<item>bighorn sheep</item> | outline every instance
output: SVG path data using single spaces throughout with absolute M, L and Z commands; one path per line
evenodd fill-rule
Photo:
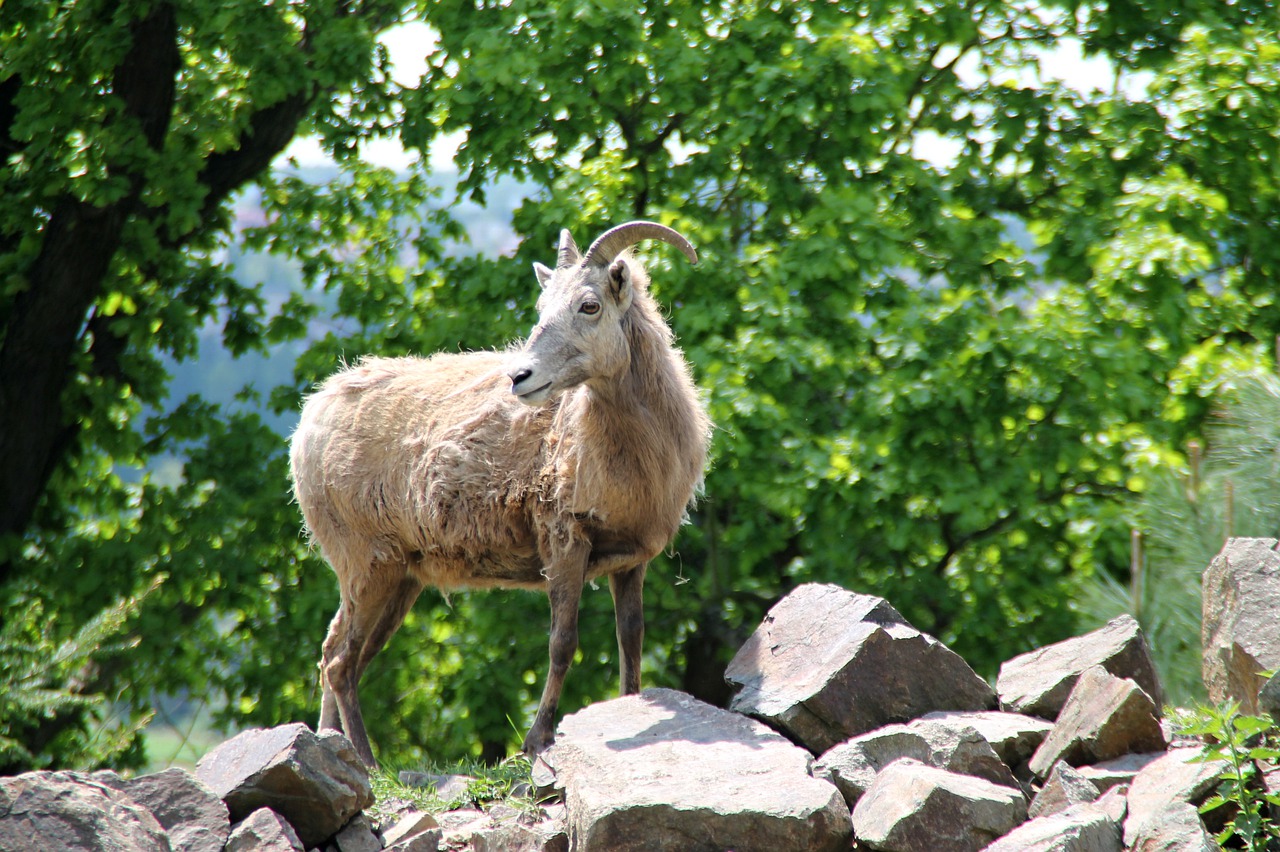
M 344 730 L 365 763 L 376 766 L 356 691 L 362 673 L 399 626 L 423 588 L 510 587 L 546 590 L 551 604 L 550 667 L 536 716 L 522 747 L 533 756 L 550 744 L 564 676 L 576 651 L 579 600 L 584 582 L 607 574 L 615 608 L 622 694 L 638 693 L 643 632 L 642 585 L 647 563 L 671 542 L 701 481 L 711 427 L 685 362 L 648 288 L 648 276 L 627 250 L 638 241 L 653 238 L 675 245 L 695 264 L 697 255 L 688 241 L 671 228 L 651 222 L 631 222 L 606 231 L 582 256 L 567 230 L 561 232 L 556 269 L 533 265 L 541 289 L 537 323 L 519 350 L 399 358 L 367 358 L 327 379 L 306 402 L 290 448 L 294 492 L 312 536 L 337 575 L 341 602 L 322 647 L 320 728 Z

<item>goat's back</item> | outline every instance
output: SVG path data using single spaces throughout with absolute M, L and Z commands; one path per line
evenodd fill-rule
M 542 582 L 526 504 L 539 460 L 542 427 L 531 421 L 543 415 L 512 400 L 500 352 L 482 352 L 399 358 L 369 358 L 328 378 L 306 401 L 290 450 L 295 495 L 311 533 L 342 581 L 378 562 L 408 564 L 425 582 L 435 586 L 538 585 Z

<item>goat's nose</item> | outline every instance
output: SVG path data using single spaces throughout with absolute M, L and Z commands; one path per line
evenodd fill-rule
M 532 369 L 528 367 L 522 367 L 512 370 L 509 374 L 513 387 L 518 386 L 532 375 Z

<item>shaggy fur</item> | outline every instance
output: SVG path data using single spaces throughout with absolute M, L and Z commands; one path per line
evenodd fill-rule
M 536 754 L 551 742 L 561 682 L 577 644 L 577 608 L 583 582 L 608 574 L 617 610 L 623 693 L 638 691 L 642 619 L 641 591 L 645 564 L 671 542 L 702 479 L 710 427 L 685 362 L 647 288 L 645 273 L 631 257 L 582 260 L 566 231 L 557 270 L 536 267 L 544 286 L 537 325 L 520 351 L 367 359 L 330 377 L 306 402 L 290 451 L 295 494 L 311 534 L 337 575 L 341 601 L 322 649 L 322 728 L 344 729 L 366 763 L 375 764 L 355 690 L 366 666 L 396 630 L 422 589 L 509 587 L 547 590 L 552 603 L 551 672 L 525 750 Z

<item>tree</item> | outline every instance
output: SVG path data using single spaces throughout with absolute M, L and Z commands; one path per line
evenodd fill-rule
M 220 324 L 224 345 L 239 354 L 304 332 L 307 309 L 298 303 L 270 312 L 258 285 L 237 283 L 223 264 L 235 193 L 261 177 L 296 134 L 314 131 L 336 158 L 353 162 L 354 186 L 382 216 L 421 201 L 420 183 L 399 183 L 355 163 L 359 142 L 379 133 L 393 119 L 395 90 L 375 34 L 399 19 L 403 3 L 341 0 L 274 5 L 176 0 L 124 2 L 16 0 L 0 12 L 0 417 L 0 584 L 6 603 L 32 593 L 72 628 L 113 599 L 141 588 L 174 561 L 182 567 L 152 603 L 150 643 L 214 621 L 206 596 L 213 589 L 245 586 L 217 603 L 230 608 L 262 582 L 288 581 L 288 561 L 299 547 L 275 536 L 285 525 L 280 485 L 249 478 L 264 458 L 270 476 L 284 476 L 278 441 L 250 414 L 225 415 L 198 400 L 167 406 L 164 358 L 190 358 L 203 325 Z M 215 558 L 224 540 L 252 538 L 253 526 L 271 521 L 246 548 L 258 564 L 223 573 Z M 139 472 L 167 453 L 188 457 L 184 482 L 164 488 Z M 40 730 L 26 731 L 28 751 L 36 756 L 83 715 L 53 713 Z M 144 703 L 150 684 L 135 661 L 127 689 L 111 694 Z M 170 656 L 188 665 L 214 634 L 199 634 Z M 82 691 L 112 683 L 110 670 L 87 680 L 77 672 Z M 198 665 L 174 683 L 193 690 L 202 686 Z M 350 214 L 330 226 L 358 226 Z M 160 666 L 160 679 L 183 669 Z
M 371 39 L 401 10 L 364 4 L 172 4 L 180 63 L 163 150 L 113 123 L 130 101 L 112 95 L 134 31 L 165 6 L 70 4 L 5 17 L 6 51 L 26 63 L 4 76 L 11 138 L 29 147 L 5 168 L 5 266 L 32 275 L 57 210 L 31 201 L 74 190 L 76 203 L 129 211 L 103 287 L 75 319 L 61 433 L 35 512 L 10 541 L 8 582 L 26 581 L 73 621 L 162 571 L 170 577 L 137 616 L 143 637 L 184 637 L 175 647 L 142 646 L 114 671 L 126 702 L 142 707 L 156 688 L 226 696 L 223 719 L 265 722 L 309 717 L 316 704 L 312 653 L 335 602 L 325 570 L 297 537 L 281 442 L 252 410 L 215 411 L 197 399 L 139 418 L 162 397 L 156 351 L 187 356 L 196 327 L 213 319 L 237 352 L 286 340 L 333 323 L 298 360 L 293 384 L 271 394 L 275 411 L 295 410 L 301 392 L 349 355 L 495 346 L 524 332 L 532 319 L 530 260 L 546 260 L 561 226 L 582 237 L 627 217 L 659 218 L 691 236 L 704 261 L 693 271 L 653 254 L 654 286 L 702 383 L 718 429 L 705 495 L 673 552 L 650 571 L 647 679 L 723 700 L 722 665 L 768 604 L 798 582 L 827 580 L 881 595 L 989 674 L 1002 659 L 1075 629 L 1073 598 L 1095 571 L 1127 565 L 1129 516 L 1149 461 L 1199 433 L 1214 381 L 1230 358 L 1260 359 L 1280 324 L 1270 306 L 1278 248 L 1269 233 L 1277 179 L 1252 148 L 1276 127 L 1275 12 L 1265 4 L 1017 4 L 947 0 L 926 14 L 886 3 L 437 2 L 420 7 L 439 37 L 418 87 L 398 91 Z M 544 665 L 545 603 L 534 596 L 489 594 L 420 605 L 368 676 L 370 734 L 386 755 L 497 753 L 517 739 Z M 523 240 L 513 256 L 444 255 L 442 240 L 459 237 L 417 170 L 403 180 L 359 163 L 358 143 L 395 122 L 402 142 L 421 152 L 442 133 L 462 130 L 460 192 L 478 199 L 502 176 L 522 181 L 530 196 L 511 218 Z M 292 129 L 315 129 L 345 171 L 322 186 L 286 173 L 257 173 L 266 221 L 233 236 L 209 166 L 275 133 L 269 110 L 302 98 Z M 1150 98 L 1033 81 L 1040 55 L 1067 37 L 1108 58 L 1120 73 L 1153 75 Z M 607 595 L 587 595 L 581 619 L 582 650 L 561 706 L 602 698 L 613 675 Z M 293 257 L 310 289 L 275 307 L 216 266 L 221 245 Z M 120 471 L 168 451 L 185 459 L 180 481 L 124 480 Z M 53 78 L 49 57 L 80 70 L 78 89 L 26 83 Z M 39 289 L 4 290 L 5 323 Z M 88 15 L 105 27 L 90 41 L 73 26 Z M 924 156 L 930 139 L 950 143 L 951 157 Z

